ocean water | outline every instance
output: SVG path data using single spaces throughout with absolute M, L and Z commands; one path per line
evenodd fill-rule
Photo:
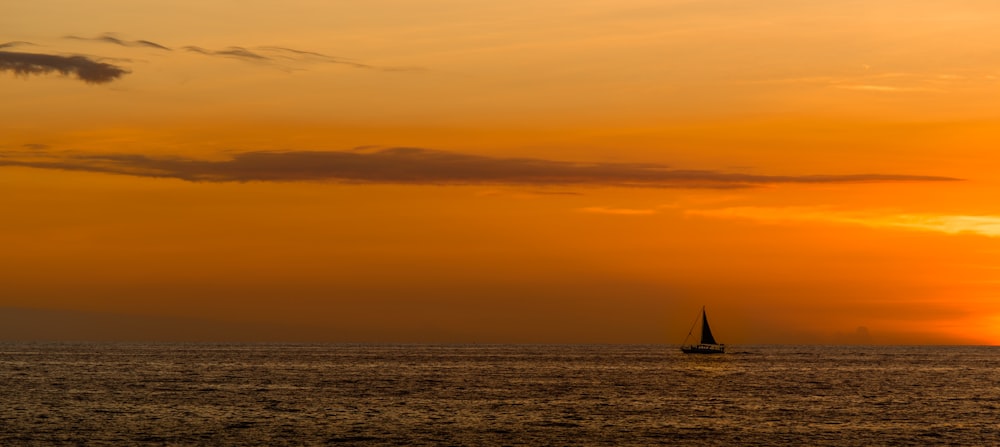
M 0 343 L 0 445 L 352 445 L 367 446 L 396 445 L 572 445 L 576 446 L 683 445 L 755 446 L 759 445 L 1000 445 L 1000 348 L 974 347 L 736 346 L 722 356 L 687 356 L 670 346 L 375 345 L 22 343 Z

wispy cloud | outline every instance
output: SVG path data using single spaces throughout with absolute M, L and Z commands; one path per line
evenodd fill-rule
M 11 42 L 0 43 L 0 49 L 18 46 L 33 46 L 34 44 L 30 42 L 22 41 L 9 41 Z
M 853 212 L 827 209 L 820 207 L 732 207 L 717 209 L 691 210 L 686 211 L 687 215 L 721 218 L 747 219 L 770 224 L 782 224 L 805 222 L 863 226 L 873 228 L 892 228 L 953 234 L 975 234 L 992 237 L 1000 237 L 1000 216 L 984 215 L 960 215 L 900 213 L 883 210 Z
M 184 46 L 183 49 L 187 51 L 205 55 L 220 56 L 253 61 L 270 61 L 271 59 L 241 47 L 229 47 L 223 50 L 209 50 L 195 46 Z
M 175 49 L 211 57 L 219 57 L 253 63 L 289 71 L 319 64 L 335 64 L 358 69 L 388 72 L 423 71 L 420 67 L 399 67 L 374 65 L 347 58 L 338 57 L 318 52 L 280 46 L 231 46 L 215 49 L 192 45 L 173 47 L 145 39 L 127 39 L 111 32 L 92 37 L 73 35 L 66 35 L 61 39 L 98 44 L 108 44 L 129 48 L 151 48 L 160 51 L 167 61 L 178 53 Z M 130 72 L 122 67 L 106 62 L 116 60 L 105 57 L 98 59 L 86 56 L 63 56 L 48 54 L 20 53 L 4 51 L 0 60 L 0 71 L 9 71 L 24 75 L 58 72 L 65 74 L 73 74 L 88 83 L 103 83 L 112 81 Z M 0 49 L 36 44 L 24 41 L 0 42 Z
M 758 82 L 766 84 L 797 85 L 812 85 L 820 87 L 863 92 L 892 94 L 907 93 L 942 93 L 977 79 L 988 79 L 986 75 L 973 76 L 948 73 L 916 73 L 894 72 L 871 72 L 871 67 L 865 65 L 864 72 L 859 74 L 835 76 L 809 76 L 805 77 L 772 79 Z
M 384 71 L 420 71 L 420 68 L 412 67 L 385 67 L 372 65 L 359 62 L 350 59 L 332 56 L 312 51 L 307 51 L 277 46 L 262 46 L 250 48 L 236 46 L 232 46 L 219 50 L 213 50 L 191 45 L 182 47 L 186 51 L 211 56 L 225 57 L 250 62 L 280 64 L 285 62 L 306 63 L 324 63 L 345 65 L 354 68 Z
M 842 89 L 859 91 L 880 92 L 930 92 L 941 91 L 941 90 L 922 87 L 904 87 L 885 85 L 861 84 L 846 84 L 844 85 L 837 85 L 834 87 Z
M 627 216 L 639 216 L 652 215 L 657 213 L 657 209 L 641 209 L 619 208 L 597 207 L 588 207 L 579 209 L 580 212 L 596 214 L 618 215 Z
M 304 61 L 337 63 L 353 66 L 357 68 L 378 68 L 373 66 L 312 51 L 302 50 L 279 46 L 262 46 L 250 48 L 239 46 L 230 46 L 223 49 L 209 49 L 194 45 L 187 45 L 179 48 L 183 50 L 208 56 L 218 56 L 253 62 Z M 132 40 L 123 39 L 114 33 L 105 33 L 96 37 L 85 37 L 73 35 L 64 36 L 65 39 L 113 44 L 126 47 L 147 47 L 167 51 L 173 51 L 170 47 L 155 42 L 140 39 Z
M 171 49 L 163 45 L 147 40 L 125 40 L 118 37 L 112 33 L 106 33 L 100 36 L 91 38 L 72 35 L 65 36 L 66 39 L 102 42 L 110 43 L 127 47 L 147 47 L 161 50 L 170 51 Z
M 337 151 L 247 152 L 236 154 L 230 160 L 214 161 L 175 157 L 154 157 L 137 154 L 30 154 L 23 157 L 9 156 L 0 158 L 0 165 L 97 172 L 209 182 L 286 181 L 331 181 L 336 182 L 446 185 L 469 184 L 552 185 L 595 185 L 663 188 L 703 188 L 724 189 L 779 184 L 819 184 L 836 183 L 956 181 L 950 177 L 879 174 L 776 176 L 730 173 L 706 170 L 678 170 L 660 164 L 618 163 L 580 163 L 530 158 L 502 158 L 415 148 L 389 148 L 375 151 Z
M 69 76 L 74 75 L 78 79 L 90 84 L 99 84 L 111 82 L 130 72 L 121 67 L 109 63 L 99 62 L 84 56 L 65 56 L 46 54 L 0 51 L 0 71 L 10 71 L 17 75 L 37 75 L 53 73 L 58 73 Z

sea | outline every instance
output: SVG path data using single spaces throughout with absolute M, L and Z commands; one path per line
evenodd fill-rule
M 774 446 L 853 446 L 1000 445 L 1000 348 L 927 346 L 730 346 L 725 355 L 685 355 L 672 345 L 467 345 L 0 343 L 0 446 L 202 446 Z

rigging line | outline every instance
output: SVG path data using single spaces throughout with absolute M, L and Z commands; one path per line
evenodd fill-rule
M 683 345 L 687 344 L 688 339 L 690 339 L 693 334 L 693 331 L 698 322 L 698 321 L 701 317 L 700 313 L 695 319 L 692 324 L 687 335 L 681 345 L 683 346 Z M 704 307 L 703 305 L 702 312 L 703 314 L 704 312 Z

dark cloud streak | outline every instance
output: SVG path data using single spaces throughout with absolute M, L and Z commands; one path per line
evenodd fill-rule
M 107 33 L 100 36 L 92 38 L 83 37 L 72 35 L 66 36 L 63 38 L 75 40 L 90 41 L 105 42 L 127 47 L 146 47 L 158 49 L 160 50 L 171 51 L 171 49 L 163 45 L 147 40 L 136 40 L 130 41 L 121 39 L 111 33 Z
M 252 62 L 258 62 L 278 64 L 283 61 L 320 63 L 324 63 L 344 65 L 355 68 L 392 72 L 401 71 L 421 71 L 424 69 L 413 67 L 382 67 L 361 63 L 348 59 L 331 56 L 316 52 L 299 50 L 285 47 L 271 46 L 256 47 L 252 50 L 244 47 L 232 46 L 222 50 L 212 50 L 196 46 L 183 46 L 183 50 L 209 56 L 225 57 Z
M 38 75 L 56 72 L 66 75 L 74 75 L 79 79 L 87 83 L 96 84 L 101 84 L 113 81 L 130 72 L 119 66 L 93 60 L 84 56 L 65 56 L 44 54 L 0 51 L 0 71 L 10 71 L 17 75 Z
M 126 154 L 65 155 L 59 158 L 0 158 L 0 166 L 13 166 L 107 173 L 160 178 L 172 178 L 196 182 L 268 182 L 323 181 L 349 183 L 448 185 L 503 184 L 510 185 L 553 186 L 579 185 L 666 188 L 708 188 L 717 189 L 740 188 L 777 184 L 801 184 L 954 181 L 959 179 L 946 177 L 884 174 L 782 176 L 754 175 L 702 170 L 679 170 L 656 164 L 604 163 L 577 163 L 528 158 L 499 158 L 414 148 L 392 148 L 371 152 L 347 151 L 307 152 L 245 152 L 224 161 L 213 161 Z
M 299 58 L 305 58 L 330 63 L 346 65 L 356 68 L 369 69 L 392 70 L 391 68 L 381 68 L 345 59 L 327 55 L 315 52 L 298 50 L 289 48 L 273 46 L 259 47 L 263 50 L 267 50 L 280 53 L 289 53 Z
M 255 53 L 243 47 L 229 47 L 224 50 L 209 50 L 195 46 L 184 46 L 184 50 L 210 56 L 232 57 L 233 58 L 254 61 L 271 61 L 271 58 Z
M 259 46 L 250 48 L 238 46 L 230 46 L 223 49 L 210 49 L 193 45 L 178 47 L 184 51 L 215 57 L 221 57 L 275 66 L 283 68 L 283 63 L 314 63 L 337 64 L 355 68 L 389 72 L 414 71 L 424 71 L 418 67 L 383 67 L 366 64 L 347 58 L 336 57 L 321 53 L 279 46 Z M 117 34 L 108 32 L 95 37 L 86 37 L 75 35 L 64 35 L 63 39 L 89 42 L 108 43 L 124 47 L 146 47 L 173 53 L 173 48 L 148 40 L 139 39 L 135 40 L 129 40 L 121 38 Z M 0 49 L 21 45 L 34 45 L 30 42 L 12 41 L 0 44 Z

